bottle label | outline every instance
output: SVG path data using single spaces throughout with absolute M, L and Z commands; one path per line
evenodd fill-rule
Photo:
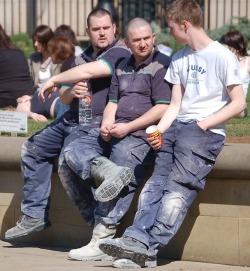
M 91 104 L 92 98 L 90 93 L 88 93 L 82 98 L 84 99 L 79 100 L 79 124 L 82 125 L 91 124 L 92 118 L 92 109 Z
M 83 98 L 83 102 L 84 104 L 91 105 L 92 98 L 90 93 L 86 94 Z

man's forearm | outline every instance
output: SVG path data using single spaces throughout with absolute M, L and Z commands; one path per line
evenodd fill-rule
M 104 110 L 103 116 L 102 125 L 107 126 L 109 126 L 115 123 L 115 116 L 117 108 L 117 104 L 112 102 L 109 102 L 106 106 Z
M 146 128 L 151 125 L 153 124 L 157 124 L 167 109 L 169 105 L 167 104 L 157 104 L 152 108 L 140 117 L 128 123 L 130 128 L 130 132 L 135 131 Z

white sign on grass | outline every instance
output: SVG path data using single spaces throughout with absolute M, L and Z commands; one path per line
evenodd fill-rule
M 0 132 L 10 132 L 23 133 L 27 133 L 27 113 L 22 112 L 6 111 L 0 111 Z

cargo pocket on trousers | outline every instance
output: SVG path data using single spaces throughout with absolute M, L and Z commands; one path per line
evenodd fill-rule
M 202 187 L 204 187 L 206 178 L 212 169 L 215 163 L 216 157 L 215 157 L 207 152 L 199 149 L 193 149 L 192 152 L 194 156 L 194 158 L 193 169 L 198 180 L 202 185 Z

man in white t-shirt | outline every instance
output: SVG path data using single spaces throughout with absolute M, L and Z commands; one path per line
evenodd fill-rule
M 148 140 L 152 147 L 157 151 L 155 166 L 153 174 L 144 187 L 140 195 L 137 212 L 133 224 L 125 232 L 122 238 L 106 240 L 100 243 L 100 248 L 103 252 L 113 256 L 116 260 L 112 266 L 122 268 L 135 268 L 135 265 L 145 266 L 145 262 L 155 261 L 159 247 L 166 245 L 176 233 L 181 225 L 189 208 L 194 200 L 199 190 L 204 189 L 207 175 L 213 167 L 217 157 L 223 147 L 225 139 L 225 123 L 231 118 L 244 110 L 246 103 L 239 75 L 237 59 L 225 47 L 209 38 L 202 27 L 202 10 L 195 0 L 175 0 L 166 12 L 166 19 L 171 33 L 178 43 L 187 45 L 173 56 L 171 64 L 164 79 L 173 84 L 171 104 L 158 124 L 158 130 L 162 133 L 163 143 L 156 139 Z

